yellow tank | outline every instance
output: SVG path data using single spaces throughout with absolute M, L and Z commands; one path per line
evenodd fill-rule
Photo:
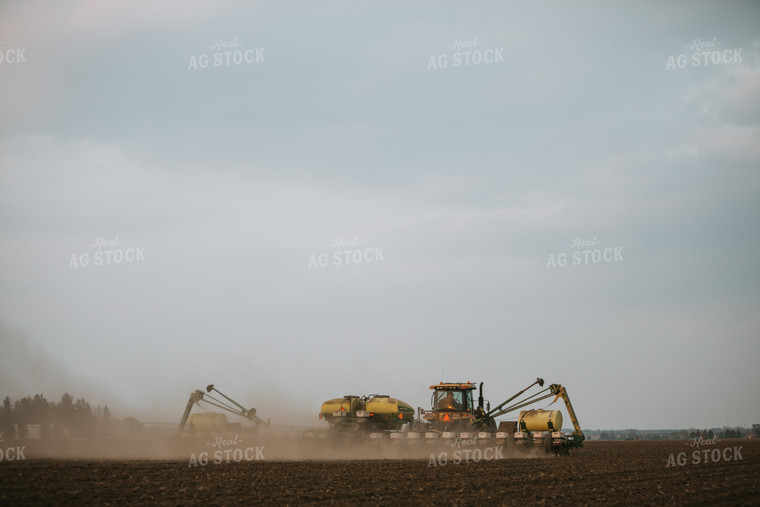
M 359 407 L 359 399 L 356 397 L 345 397 L 343 398 L 337 398 L 328 400 L 322 403 L 320 412 L 322 416 L 328 419 L 332 417 L 334 412 L 343 411 L 349 413 L 355 412 Z
M 187 427 L 189 431 L 204 432 L 225 431 L 228 426 L 226 415 L 219 413 L 196 413 L 190 415 L 187 421 Z
M 561 412 L 557 410 L 553 411 L 541 410 L 520 411 L 518 422 L 519 428 L 523 431 L 561 431 L 563 420 Z
M 390 415 L 404 421 L 408 421 L 413 419 L 415 411 L 410 405 L 400 400 L 388 397 L 381 397 L 377 396 L 369 399 L 366 403 L 366 410 L 372 414 L 378 416 Z
M 322 403 L 320 411 L 320 417 L 332 422 L 336 421 L 339 411 L 346 414 L 342 417 L 350 418 L 361 417 L 373 422 L 382 421 L 390 427 L 394 427 L 413 420 L 415 411 L 410 405 L 400 400 L 386 396 L 377 395 L 367 399 L 351 396 L 340 398 L 331 399 Z M 360 415 L 356 412 L 363 411 Z

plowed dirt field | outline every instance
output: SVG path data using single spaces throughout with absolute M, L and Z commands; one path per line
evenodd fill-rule
M 585 447 L 563 457 L 520 458 L 464 460 L 455 465 L 453 451 L 448 449 L 445 465 L 440 458 L 363 460 L 246 460 L 190 466 L 189 460 L 120 460 L 27 458 L 19 461 L 0 462 L 0 505 L 54 504 L 59 505 L 82 504 L 250 505 L 259 504 L 296 505 L 311 504 L 458 505 L 611 505 L 760 505 L 760 440 L 723 440 L 698 450 L 683 441 L 586 442 Z

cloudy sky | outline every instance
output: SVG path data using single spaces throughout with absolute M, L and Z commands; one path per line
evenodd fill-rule
M 42 392 L 55 399 L 67 389 L 122 408 L 123 415 L 142 410 L 166 422 L 178 419 L 190 391 L 212 383 L 275 422 L 312 421 L 322 400 L 347 394 L 385 393 L 428 408 L 430 383 L 481 380 L 493 405 L 541 377 L 567 387 L 584 428 L 652 428 L 748 425 L 759 422 L 760 344 L 760 6 L 755 2 L 368 2 L 101 2 L 92 0 L 54 3 L 6 0 L 0 4 L 0 328 L 0 394 L 15 397 Z

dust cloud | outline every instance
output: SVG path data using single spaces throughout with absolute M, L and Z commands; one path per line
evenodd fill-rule
M 0 356 L 0 446 L 21 448 L 25 459 L 94 459 L 176 460 L 187 461 L 189 466 L 257 460 L 328 460 L 417 459 L 470 459 L 470 451 L 484 451 L 490 444 L 481 442 L 469 449 L 460 445 L 417 441 L 377 439 L 337 436 L 329 431 L 328 424 L 317 417 L 321 400 L 313 400 L 282 390 L 273 382 L 251 385 L 232 393 L 219 389 L 246 409 L 254 409 L 259 419 L 257 424 L 240 414 L 225 412 L 224 428 L 211 431 L 197 431 L 187 427 L 180 432 L 179 424 L 192 393 L 197 390 L 204 393 L 203 401 L 191 404 L 191 414 L 221 413 L 219 408 L 209 405 L 208 401 L 223 401 L 235 411 L 242 410 L 217 392 L 206 393 L 206 379 L 197 378 L 190 382 L 163 384 L 143 397 L 140 404 L 135 407 L 98 388 L 99 384 L 71 372 L 64 363 L 38 345 L 22 331 L 0 321 L 0 345 L 4 353 Z M 513 444 L 490 452 L 491 459 L 517 457 L 547 457 L 545 452 L 535 449 L 515 449 Z M 238 372 L 224 371 L 221 377 L 235 378 Z

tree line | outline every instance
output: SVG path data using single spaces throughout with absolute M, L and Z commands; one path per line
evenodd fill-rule
M 41 394 L 37 394 L 32 397 L 28 396 L 14 401 L 9 397 L 5 397 L 0 408 L 0 433 L 3 440 L 21 439 L 29 437 L 29 425 L 39 425 L 39 438 L 48 439 L 71 437 L 87 437 L 105 434 L 111 424 L 111 414 L 108 406 L 98 406 L 94 409 L 84 398 L 75 399 L 68 393 L 64 393 L 58 403 L 49 401 Z
M 719 439 L 742 438 L 749 436 L 753 438 L 760 438 L 760 424 L 753 424 L 751 428 L 736 427 L 732 428 L 727 427 L 706 429 L 697 429 L 693 428 L 687 429 L 660 431 L 652 431 L 631 429 L 614 431 L 610 430 L 596 430 L 586 431 L 586 435 L 595 434 L 599 434 L 599 440 L 683 440 L 696 438 L 711 439 L 715 437 Z

